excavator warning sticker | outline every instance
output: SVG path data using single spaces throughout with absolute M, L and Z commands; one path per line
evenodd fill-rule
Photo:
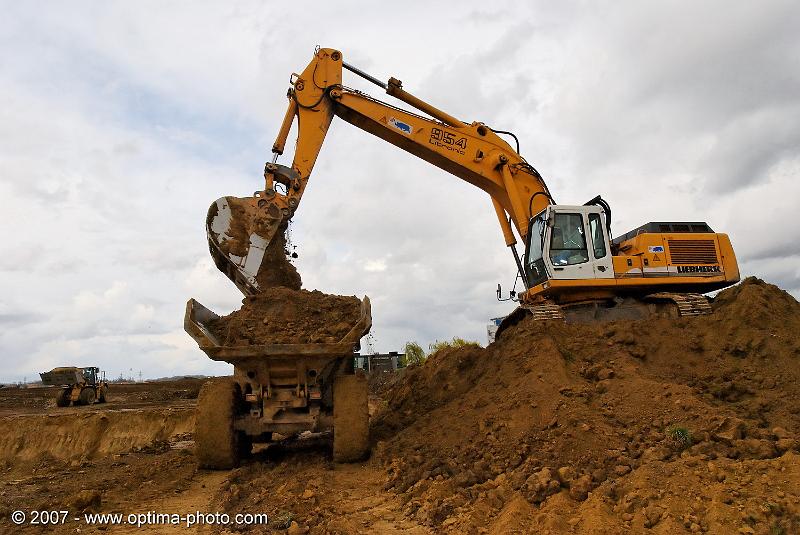
M 412 132 L 412 127 L 408 124 L 401 121 L 393 117 L 389 117 L 389 122 L 392 126 L 405 133 L 410 135 Z
M 648 249 L 650 253 L 663 253 L 664 251 L 664 246 L 658 245 L 660 246 L 649 246 Z

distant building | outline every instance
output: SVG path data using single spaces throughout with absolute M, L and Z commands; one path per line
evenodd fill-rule
M 379 372 L 392 372 L 403 366 L 402 359 L 406 354 L 395 352 L 390 352 L 385 354 L 377 353 L 373 354 L 361 355 L 355 355 L 355 368 L 364 370 L 368 373 Z

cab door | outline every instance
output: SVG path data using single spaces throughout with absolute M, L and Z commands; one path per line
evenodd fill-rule
M 581 207 L 558 207 L 558 210 L 554 210 L 548 224 L 548 266 L 552 271 L 554 279 L 560 279 L 577 280 L 594 278 L 592 261 L 587 243 L 585 210 Z
M 606 214 L 603 212 L 591 212 L 587 214 L 590 247 L 589 247 L 592 258 L 592 267 L 594 278 L 614 278 L 613 261 L 610 249 L 609 238 L 605 221 Z

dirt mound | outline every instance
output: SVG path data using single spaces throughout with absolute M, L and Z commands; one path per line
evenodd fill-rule
M 737 532 L 740 528 L 790 533 L 799 530 L 800 474 L 795 463 L 800 427 L 800 303 L 776 287 L 752 278 L 716 297 L 713 316 L 585 325 L 524 320 L 487 348 L 445 349 L 431 356 L 424 365 L 408 369 L 373 424 L 379 458 L 388 466 L 388 487 L 405 497 L 404 513 L 437 529 L 465 533 L 489 526 L 501 531 L 623 533 L 651 527 L 664 534 L 685 531 Z M 519 518 L 528 520 L 514 528 Z
M 267 344 L 312 343 L 337 343 L 351 330 L 360 317 L 361 302 L 357 297 L 324 294 L 318 291 L 296 290 L 280 287 L 265 290 L 259 294 L 245 298 L 241 309 L 209 323 L 209 327 L 223 345 L 233 346 Z

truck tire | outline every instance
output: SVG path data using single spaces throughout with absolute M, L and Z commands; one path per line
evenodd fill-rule
M 354 462 L 364 459 L 369 450 L 369 424 L 367 379 L 362 373 L 357 375 L 339 375 L 335 377 L 333 399 L 333 423 L 334 427 L 333 454 L 334 461 L 343 463 Z
M 242 402 L 241 397 L 241 390 L 239 384 L 228 378 L 207 381 L 201 389 L 198 396 L 195 431 L 194 435 L 196 455 L 200 467 L 210 469 L 230 469 L 238 466 L 243 447 L 240 446 L 238 433 L 234 429 L 234 419 Z
M 86 387 L 81 390 L 79 397 L 79 404 L 84 405 L 88 405 L 92 404 L 95 400 L 96 395 L 95 391 L 93 387 Z
M 58 392 L 56 396 L 56 405 L 59 407 L 66 407 L 70 405 L 72 389 L 70 388 L 66 388 Z

